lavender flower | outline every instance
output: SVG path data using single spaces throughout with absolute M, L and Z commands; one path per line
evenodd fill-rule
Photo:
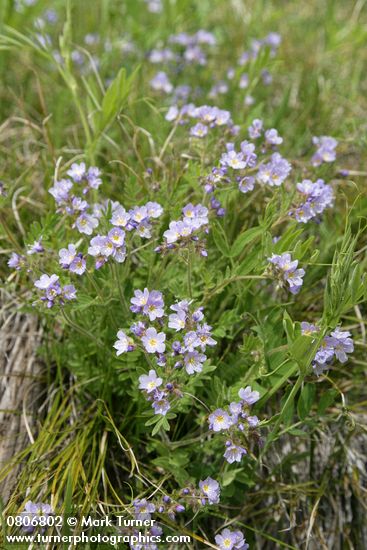
M 139 389 L 143 389 L 144 390 L 148 393 L 150 393 L 157 389 L 160 385 L 161 386 L 163 381 L 162 378 L 158 377 L 156 371 L 152 369 L 151 368 L 148 375 L 141 375 L 139 378 Z
M 153 79 L 151 79 L 150 84 L 153 90 L 158 91 L 162 91 L 166 93 L 171 93 L 173 89 L 173 86 L 169 80 L 167 75 L 165 72 L 161 71 L 155 75 Z
M 205 137 L 208 133 L 208 127 L 205 125 L 201 123 L 198 123 L 190 129 L 190 135 L 194 137 L 201 138 Z
M 125 334 L 125 332 L 121 330 L 119 330 L 117 334 L 118 339 L 115 343 L 113 347 L 117 350 L 116 355 L 118 356 L 129 351 L 132 351 L 134 348 L 133 340 Z
M 34 285 L 38 288 L 42 290 L 45 290 L 57 284 L 59 279 L 59 277 L 55 274 L 49 276 L 46 274 L 42 274 L 44 275 L 41 275 L 40 279 L 35 281 Z
M 55 200 L 57 205 L 60 206 L 67 204 L 69 200 L 69 193 L 73 187 L 73 183 L 69 180 L 62 179 L 64 180 L 56 181 L 54 184 L 49 190 L 49 193 L 53 196 Z
M 251 125 L 248 129 L 248 131 L 250 139 L 255 139 L 261 136 L 261 134 L 263 130 L 263 121 L 259 119 L 254 119 Z
M 24 267 L 25 263 L 25 257 L 14 252 L 11 255 L 10 259 L 8 260 L 7 264 L 9 267 L 18 271 L 22 269 Z
M 205 350 L 206 346 L 212 346 L 216 345 L 217 341 L 212 338 L 211 333 L 211 328 L 213 328 L 205 323 L 201 325 L 198 325 L 197 330 L 197 346 L 200 346 L 203 351 Z
M 145 334 L 142 338 L 142 342 L 145 348 L 148 353 L 163 353 L 165 350 L 165 343 L 166 336 L 164 332 L 157 333 L 156 328 L 151 327 L 146 330 Z
M 54 306 L 57 300 L 61 306 L 63 305 L 65 300 L 72 300 L 76 299 L 76 288 L 72 285 L 66 285 L 63 287 L 60 286 L 59 278 L 55 273 L 50 276 L 46 274 L 42 274 L 40 279 L 36 280 L 34 284 L 36 288 L 43 291 L 41 298 L 41 300 L 46 302 L 47 307 L 50 308 Z
M 40 502 L 34 503 L 31 501 L 27 501 L 24 510 L 21 514 L 23 519 L 23 524 L 22 529 L 27 533 L 32 533 L 36 529 L 40 522 L 41 517 L 46 519 L 54 513 L 50 505 Z
M 229 89 L 228 84 L 224 81 L 219 81 L 213 85 L 208 95 L 208 97 L 212 99 L 217 97 L 220 94 L 225 94 L 227 93 Z
M 134 296 L 131 300 L 132 307 L 131 305 L 130 309 L 135 313 L 139 313 L 142 312 L 143 307 L 147 304 L 149 297 L 149 291 L 146 287 L 143 291 L 139 290 L 135 290 L 134 292 Z
M 59 251 L 59 263 L 64 269 L 68 269 L 72 272 L 77 273 L 75 274 L 81 275 L 85 272 L 86 268 L 86 262 L 81 254 L 78 254 L 74 245 L 69 243 L 67 250 L 65 247 Z
M 215 536 L 215 541 L 220 550 L 234 550 L 232 549 L 241 550 L 248 550 L 249 546 L 246 542 L 243 535 L 241 531 L 231 531 L 226 528 L 219 534 Z
M 253 190 L 256 182 L 255 178 L 251 176 L 246 176 L 244 177 L 239 179 L 239 181 L 238 185 L 239 189 L 242 193 L 246 193 Z
M 163 210 L 162 206 L 158 203 L 154 202 L 147 202 L 145 206 L 147 211 L 147 215 L 152 218 L 158 218 L 162 215 L 163 211 Z
M 158 291 L 152 290 L 149 294 L 146 304 L 143 307 L 143 313 L 149 317 L 150 321 L 154 321 L 155 319 L 160 318 L 164 316 L 164 303 L 162 293 Z
M 85 163 L 79 163 L 81 164 L 74 163 L 71 167 L 67 172 L 67 176 L 68 174 L 74 181 L 79 183 L 83 180 L 86 175 L 86 167 Z
M 309 180 L 304 180 L 300 183 L 297 183 L 297 191 L 301 194 L 302 200 L 301 204 L 295 209 L 295 216 L 297 220 L 302 223 L 306 223 L 311 219 L 322 213 L 327 207 L 331 207 L 333 205 L 334 197 L 333 191 L 330 185 L 325 184 L 322 179 L 318 179 L 315 183 Z
M 150 321 L 163 317 L 164 313 L 164 303 L 162 293 L 158 291 L 154 290 L 150 292 L 146 287 L 143 291 L 137 289 L 134 293 L 135 296 L 131 299 L 131 305 L 130 309 L 135 313 L 142 313 L 149 317 Z
M 247 386 L 245 389 L 241 388 L 238 393 L 239 396 L 242 401 L 247 405 L 251 405 L 258 401 L 260 397 L 260 395 L 258 391 L 252 390 L 250 386 Z
M 354 352 L 354 344 L 349 331 L 341 331 L 340 328 L 336 328 L 331 334 L 324 337 L 315 355 L 313 366 L 314 371 L 317 375 L 321 374 L 328 369 L 330 364 L 335 356 L 341 364 L 348 360 L 347 354 Z M 302 322 L 301 325 L 301 333 L 307 335 L 317 334 L 320 330 L 320 328 L 310 323 Z
M 240 78 L 239 84 L 239 88 L 242 89 L 246 89 L 249 85 L 249 76 L 247 73 L 243 73 Z
M 117 226 L 126 227 L 126 226 L 130 220 L 130 214 L 126 212 L 126 210 L 120 205 L 117 206 L 117 207 L 113 209 L 112 216 L 110 220 L 111 224 L 115 226 Z
M 284 253 L 280 255 L 273 254 L 268 260 L 274 267 L 275 274 L 279 279 L 280 284 L 288 283 L 290 292 L 293 294 L 297 294 L 299 291 L 303 283 L 303 276 L 305 275 L 305 271 L 302 269 L 297 269 L 298 264 L 298 260 L 292 260 L 290 253 Z
M 230 417 L 227 412 L 222 409 L 218 409 L 210 414 L 208 419 L 209 423 L 209 428 L 216 432 L 228 429 L 232 425 L 232 421 Z
M 159 397 L 154 399 L 152 406 L 154 410 L 155 414 L 159 414 L 163 416 L 165 416 L 170 409 L 171 407 L 169 402 L 165 397 L 166 394 L 162 394 L 164 395 L 159 395 Z
M 347 353 L 351 353 L 354 351 L 354 347 L 353 340 L 350 338 L 351 334 L 349 331 L 341 331 L 338 327 L 335 331 L 331 332 L 331 338 L 333 338 L 332 342 L 334 349 L 334 353 L 337 359 L 342 363 L 346 362 L 348 358 L 347 357 Z
M 111 256 L 116 262 L 121 263 L 125 261 L 126 255 L 126 249 L 124 245 L 125 237 L 125 232 L 117 227 L 110 230 L 107 236 L 98 235 L 91 239 L 89 248 L 88 249 L 88 254 L 96 258 L 95 265 L 96 269 L 98 269 L 106 263 Z
M 177 106 L 176 105 L 172 105 L 168 110 L 165 116 L 165 119 L 170 122 L 176 120 L 178 117 L 180 113 L 180 112 Z
M 44 248 L 42 244 L 42 236 L 41 238 L 35 241 L 34 242 L 32 245 L 28 245 L 28 249 L 27 254 L 30 255 L 36 254 L 44 252 Z
M 307 335 L 309 336 L 315 333 L 319 332 L 320 328 L 313 324 L 311 324 L 307 322 L 301 322 L 301 331 L 302 335 Z
M 87 235 L 91 235 L 96 227 L 98 227 L 98 219 L 88 214 L 84 213 L 77 218 L 75 225 L 80 233 L 83 233 Z
M 206 361 L 207 357 L 203 354 L 201 354 L 196 351 L 194 351 L 187 353 L 184 357 L 185 369 L 188 374 L 193 374 L 196 372 L 201 372 L 203 367 L 203 363 Z
M 76 293 L 77 293 L 76 289 L 74 285 L 64 285 L 64 287 L 62 289 L 62 298 L 68 300 L 72 300 L 76 299 Z
M 236 445 L 231 441 L 227 441 L 226 448 L 224 455 L 223 455 L 226 460 L 229 464 L 231 464 L 235 462 L 241 462 L 242 458 L 242 456 L 247 454 L 247 452 L 245 448 L 240 445 Z
M 220 488 L 219 483 L 215 480 L 209 477 L 206 478 L 206 479 L 199 482 L 199 487 L 203 496 L 205 500 L 207 500 L 209 505 L 219 503 L 220 497 Z
M 196 247 L 200 251 L 202 251 L 202 246 L 195 234 L 199 229 L 204 228 L 208 223 L 208 209 L 200 204 L 196 205 L 190 203 L 183 208 L 183 219 L 178 221 L 172 221 L 169 225 L 169 229 L 165 231 L 163 235 L 166 241 L 164 246 L 171 249 L 173 244 L 178 243 L 174 246 L 184 246 L 190 238 L 190 242 L 194 242 Z
M 278 145 L 282 143 L 283 142 L 283 138 L 279 136 L 278 132 L 277 130 L 273 128 L 265 131 L 265 140 L 268 144 L 273 145 Z
M 337 140 L 332 137 L 328 136 L 323 136 L 319 137 L 313 137 L 313 144 L 317 146 L 317 149 L 311 160 L 313 166 L 318 166 L 325 162 L 329 163 L 335 161 L 336 157 L 336 152 L 335 150 L 338 144 Z
M 107 235 L 107 236 L 109 240 L 113 244 L 115 248 L 119 248 L 124 245 L 125 239 L 125 232 L 119 228 L 115 227 L 109 231 Z
M 225 167 L 231 168 L 236 170 L 240 170 L 246 168 L 246 162 L 244 158 L 243 152 L 237 153 L 233 150 L 230 150 L 225 153 L 222 156 L 220 160 L 221 165 Z
M 186 312 L 183 310 L 178 310 L 177 313 L 171 314 L 169 316 L 169 320 L 168 324 L 169 328 L 176 329 L 174 330 L 179 331 L 185 328 L 186 324 Z
M 247 416 L 246 419 L 247 422 L 250 427 L 253 428 L 259 425 L 260 422 L 257 416 L 255 415 L 253 416 Z
M 280 153 L 274 153 L 271 157 L 270 162 L 266 163 L 260 165 L 259 170 L 257 176 L 258 181 L 263 184 L 271 186 L 280 186 L 287 177 L 291 170 L 291 166 L 287 160 L 281 157 Z
M 151 515 L 155 510 L 155 506 L 154 504 L 149 502 L 144 498 L 145 499 L 136 499 L 133 503 L 135 511 L 135 518 L 138 520 L 143 520 L 141 521 L 149 520 L 151 519 Z

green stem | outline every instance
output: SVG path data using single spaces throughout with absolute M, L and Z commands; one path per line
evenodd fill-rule
M 269 435 L 263 450 L 262 454 L 265 454 L 271 443 L 276 439 L 279 434 L 279 428 L 282 421 L 291 403 L 293 402 L 296 395 L 303 382 L 304 378 L 304 374 L 299 374 L 298 378 L 289 395 L 283 407 L 275 424 L 273 431 Z
M 192 251 L 191 246 L 188 251 L 187 270 L 187 276 L 188 294 L 190 299 L 192 299 Z
M 127 316 L 129 312 L 129 308 L 125 298 L 117 268 L 117 266 L 111 264 L 111 268 L 115 279 L 116 279 L 117 284 L 121 303 L 125 311 L 125 313 Z
M 64 309 L 65 308 L 61 308 L 61 312 L 64 318 L 68 325 L 69 325 L 73 328 L 78 332 L 86 337 L 95 343 L 100 347 L 104 348 L 112 355 L 113 355 L 110 349 L 100 340 L 93 334 L 73 321 L 67 314 Z
M 91 283 L 97 295 L 102 303 L 103 303 L 104 299 L 101 293 L 99 288 L 94 279 L 88 271 L 89 270 L 86 270 L 86 274 L 88 279 Z

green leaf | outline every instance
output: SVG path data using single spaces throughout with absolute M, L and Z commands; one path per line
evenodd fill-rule
M 263 227 L 254 227 L 247 230 L 243 233 L 238 236 L 231 247 L 229 256 L 235 257 L 241 254 L 245 246 L 249 244 L 253 241 L 263 233 Z
M 318 413 L 319 415 L 323 415 L 328 407 L 333 403 L 338 393 L 336 389 L 331 389 L 327 390 L 322 396 L 319 402 L 318 409 Z
M 315 385 L 308 382 L 303 388 L 300 394 L 297 405 L 297 412 L 300 420 L 304 420 L 308 415 L 315 399 Z
M 102 103 L 102 112 L 98 113 L 97 126 L 96 124 L 97 133 L 103 132 L 119 113 L 125 105 L 127 101 L 131 88 L 133 82 L 140 67 L 137 67 L 133 73 L 127 78 L 125 68 L 121 68 L 113 82 L 111 83 L 104 96 Z
M 222 478 L 222 484 L 221 482 L 222 487 L 225 487 L 231 484 L 232 482 L 242 470 L 242 468 L 239 468 L 235 469 L 231 469 L 224 472 Z
M 287 429 L 287 433 L 291 435 L 293 435 L 299 437 L 309 437 L 309 436 L 305 431 L 298 428 L 292 428 L 288 430 Z
M 285 309 L 283 317 L 283 326 L 287 336 L 287 340 L 289 346 L 290 345 L 294 342 L 295 336 L 295 327 L 293 322 L 287 311 Z
M 212 231 L 215 244 L 216 244 L 217 248 L 221 251 L 224 256 L 229 257 L 230 255 L 230 251 L 228 241 L 225 233 L 222 227 L 219 223 L 216 223 L 213 227 L 213 231 Z
M 157 415 L 154 415 L 153 417 L 146 421 L 145 426 L 150 426 L 156 424 L 160 419 L 161 418 Z
M 292 357 L 297 363 L 299 366 L 301 371 L 306 371 L 310 365 L 313 359 L 320 344 L 322 338 L 319 336 L 317 337 L 305 335 L 301 335 L 295 339 L 289 350 Z

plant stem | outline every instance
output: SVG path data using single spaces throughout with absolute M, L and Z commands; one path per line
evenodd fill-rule
M 190 246 L 188 250 L 187 270 L 187 276 L 188 294 L 190 299 L 192 299 L 192 249 Z

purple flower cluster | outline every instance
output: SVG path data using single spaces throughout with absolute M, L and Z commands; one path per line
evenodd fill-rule
M 200 233 L 207 233 L 209 220 L 208 217 L 208 209 L 200 204 L 196 205 L 189 203 L 182 210 L 183 216 L 181 220 L 175 221 L 171 221 L 169 225 L 169 229 L 164 232 L 165 243 L 157 248 L 156 251 L 159 252 L 165 251 L 168 249 L 175 249 L 187 247 L 188 243 L 193 243 L 197 251 L 203 256 L 208 256 L 204 245 L 204 241 L 200 239 Z
M 47 525 L 47 518 L 55 513 L 53 511 L 49 504 L 39 502 L 35 503 L 31 501 L 27 501 L 24 510 L 21 514 L 22 518 L 22 528 L 24 532 L 29 533 L 33 533 L 38 527 L 42 527 L 41 532 L 45 531 L 44 530 L 44 526 Z
M 165 307 L 162 294 L 157 290 L 150 291 L 146 288 L 142 291 L 137 289 L 131 301 L 131 311 L 142 317 L 129 328 L 134 338 L 127 335 L 125 331 L 121 330 L 117 333 L 118 340 L 114 344 L 117 356 L 138 348 L 150 355 L 154 355 L 157 367 L 164 368 L 160 376 L 155 369 L 150 369 L 148 374 L 141 375 L 139 379 L 139 387 L 145 394 L 147 398 L 152 404 L 155 414 L 166 415 L 171 406 L 171 400 L 182 397 L 181 382 L 185 383 L 186 376 L 201 372 L 207 357 L 204 353 L 208 345 L 213 347 L 216 343 L 211 334 L 211 327 L 205 323 L 203 311 L 201 307 L 191 311 L 189 301 L 185 300 L 174 304 L 170 306 L 171 311 L 166 322 L 170 330 L 182 334 L 180 339 L 174 334 L 167 340 L 167 333 L 163 330 L 165 314 Z M 147 320 L 156 326 L 147 326 Z
M 211 477 L 207 477 L 206 479 L 199 481 L 198 488 L 192 484 L 185 487 L 180 491 L 180 495 L 185 498 L 185 503 L 194 509 L 199 509 L 204 506 L 218 504 L 220 500 L 221 489 L 219 483 Z
M 313 166 L 318 166 L 324 163 L 330 163 L 335 161 L 336 157 L 336 152 L 335 150 L 338 144 L 337 140 L 332 137 L 328 136 L 322 136 L 318 137 L 313 137 L 312 143 L 318 148 L 312 157 L 311 161 Z
M 254 167 L 256 164 L 257 157 L 255 153 L 255 145 L 247 141 L 243 141 L 240 145 L 240 152 L 236 152 L 235 148 L 233 143 L 227 143 L 226 146 L 227 152 L 222 155 L 220 161 L 221 166 L 228 169 L 241 170 Z
M 64 248 L 59 251 L 59 262 L 62 268 L 67 269 L 71 272 L 76 274 L 81 275 L 85 272 L 86 268 L 86 260 L 84 259 L 82 254 L 77 252 L 76 248 L 73 244 L 69 244 L 68 248 Z
M 169 36 L 169 43 L 174 46 L 176 51 L 168 47 L 153 49 L 148 56 L 149 61 L 154 64 L 162 64 L 169 63 L 181 67 L 194 64 L 203 65 L 207 64 L 207 57 L 202 45 L 212 46 L 216 43 L 214 35 L 207 31 L 203 30 L 199 30 L 198 32 L 192 35 L 185 33 Z M 169 77 L 165 71 L 159 71 L 150 81 L 151 88 L 156 91 L 161 91 L 167 94 L 174 92 L 177 97 L 182 93 L 179 86 L 175 89 L 172 83 L 170 82 Z
M 258 172 L 256 176 L 257 181 L 261 184 L 272 186 L 280 186 L 285 180 L 288 176 L 291 170 L 291 164 L 277 152 L 272 154 L 270 161 L 266 163 L 262 163 L 259 167 Z
M 118 227 L 123 227 L 126 232 L 135 231 L 140 238 L 151 238 L 152 220 L 159 218 L 163 212 L 163 208 L 159 203 L 153 202 L 149 202 L 142 206 L 136 206 L 128 211 L 118 202 L 114 202 L 112 205 L 112 215 L 110 221 L 113 226 Z
M 85 163 L 79 163 L 81 164 L 73 163 L 71 167 L 67 172 L 67 175 L 76 183 L 84 185 L 83 194 L 85 194 L 91 189 L 98 189 L 102 182 L 101 177 L 101 171 L 96 167 L 89 167 L 87 171 Z
M 98 225 L 98 218 L 92 213 L 87 210 L 91 208 L 89 203 L 82 197 L 74 193 L 75 189 L 74 184 L 83 185 L 82 191 L 82 195 L 86 195 L 91 189 L 98 189 L 102 182 L 100 170 L 96 167 L 91 167 L 87 169 L 85 163 L 78 164 L 74 163 L 66 174 L 72 179 L 63 179 L 55 182 L 53 186 L 49 189 L 49 193 L 54 197 L 57 205 L 57 211 L 71 215 L 76 217 L 74 226 L 79 232 L 90 236 L 94 230 Z
M 186 115 L 191 116 L 197 108 L 193 105 L 187 103 L 190 96 L 195 97 L 203 95 L 203 89 L 199 87 L 192 87 L 184 83 L 175 86 L 173 82 L 177 76 L 183 74 L 186 66 L 195 64 L 206 65 L 208 61 L 206 46 L 212 47 L 216 45 L 216 40 L 213 34 L 203 29 L 194 34 L 180 33 L 169 38 L 170 47 L 165 46 L 153 49 L 148 53 L 148 58 L 151 63 L 163 65 L 163 69 L 154 75 L 150 82 L 151 87 L 156 91 L 161 91 L 167 94 L 171 94 L 173 105 L 169 110 L 166 118 L 171 121 L 178 119 L 180 123 L 184 123 Z M 250 84 L 249 73 L 238 74 L 234 67 L 230 67 L 221 78 L 215 78 L 211 85 L 207 95 L 211 99 L 215 99 L 222 95 L 227 94 L 234 84 L 241 90 L 246 90 Z M 262 40 L 253 40 L 249 51 L 243 53 L 238 61 L 239 65 L 243 66 L 249 61 L 255 59 L 263 47 L 271 47 L 271 55 L 274 55 L 280 43 L 280 36 L 275 33 L 271 33 Z M 208 134 L 208 127 L 213 127 L 213 120 L 204 120 L 200 116 L 198 122 L 189 132 L 192 137 L 201 138 Z M 230 120 L 230 114 L 222 110 L 221 122 L 217 116 L 216 126 L 228 125 L 231 133 L 235 135 L 237 129 Z M 260 74 L 263 82 L 266 86 L 272 82 L 272 78 L 268 70 L 263 69 Z M 254 98 L 247 94 L 244 99 L 245 104 L 253 104 Z M 186 102 L 181 108 L 177 107 L 182 101 Z M 207 109 L 206 105 L 197 109 Z
M 207 58 L 203 46 L 207 46 L 211 47 L 216 45 L 216 41 L 215 37 L 211 32 L 201 29 L 194 34 L 190 34 L 183 32 L 169 37 L 169 42 L 173 45 L 178 46 L 180 51 L 176 58 L 179 63 L 205 65 L 207 62 Z
M 208 505 L 218 504 L 220 500 L 220 487 L 219 483 L 215 480 L 209 477 L 206 478 L 206 479 L 199 482 L 200 496 L 200 501 L 202 505 L 210 504 Z
M 302 223 L 306 223 L 320 214 L 328 207 L 332 207 L 334 199 L 334 195 L 332 187 L 324 183 L 323 179 L 318 179 L 315 183 L 310 180 L 304 180 L 296 185 L 298 193 L 299 191 L 301 203 L 296 206 L 294 210 L 289 213 L 294 215 L 297 221 Z
M 37 240 L 32 243 L 34 244 L 28 245 L 27 255 L 31 255 L 38 254 L 44 252 L 44 248 L 42 244 L 42 237 Z
M 98 235 L 92 238 L 87 253 L 95 258 L 95 266 L 97 270 L 111 258 L 119 263 L 123 263 L 126 258 L 126 249 L 125 242 L 126 232 L 135 232 L 140 238 L 151 238 L 152 220 L 161 216 L 163 210 L 160 204 L 153 202 L 149 202 L 142 206 L 137 206 L 127 211 L 119 202 L 112 202 L 112 213 L 110 221 L 113 227 L 108 231 L 107 235 Z M 96 216 L 100 217 L 107 210 L 108 202 L 106 206 L 100 205 L 100 209 L 95 209 Z
M 277 130 L 273 128 L 264 130 L 263 123 L 262 119 L 254 119 L 252 123 L 248 128 L 248 132 L 250 139 L 257 139 L 261 137 L 264 131 L 264 143 L 263 148 L 264 152 L 268 146 L 272 147 L 279 145 L 283 142 L 283 138 L 279 135 Z
M 226 528 L 219 534 L 215 536 L 215 542 L 217 546 L 220 550 L 248 550 L 249 546 L 244 537 L 243 533 L 240 531 L 231 531 L 230 529 Z
M 274 253 L 268 260 L 272 267 L 272 272 L 279 282 L 279 287 L 283 287 L 287 283 L 292 294 L 297 294 L 302 286 L 303 282 L 303 277 L 305 273 L 304 269 L 298 268 L 298 260 L 292 260 L 290 253 L 284 253 L 280 255 Z
M 128 536 L 129 546 L 131 550 L 159 550 L 159 546 L 152 540 L 159 540 L 159 539 L 163 533 L 163 529 L 158 525 L 153 524 L 149 529 L 145 529 L 144 533 L 137 529 L 133 528 L 124 529 Z M 161 11 L 160 9 L 161 3 L 156 0 L 148 2 L 148 8 L 150 12 L 155 13 Z
M 7 263 L 8 267 L 9 267 L 18 271 L 20 271 L 26 264 L 26 258 L 22 255 L 17 254 L 19 253 L 12 252 L 12 253 Z
M 221 167 L 214 167 L 209 175 L 200 179 L 204 186 L 206 193 L 214 193 L 217 187 L 225 186 L 235 181 L 239 189 L 243 193 L 247 193 L 254 189 L 256 181 L 262 185 L 275 186 L 280 186 L 288 176 L 291 170 L 291 166 L 288 161 L 281 156 L 278 152 L 273 152 L 269 161 L 259 159 L 259 154 L 266 154 L 270 151 L 274 151 L 278 145 L 283 142 L 276 129 L 272 128 L 264 131 L 263 125 L 263 121 L 259 119 L 255 119 L 249 129 L 249 135 L 251 139 L 255 140 L 263 136 L 263 142 L 259 144 L 258 154 L 255 150 L 255 144 L 246 140 L 241 142 L 238 150 L 236 150 L 235 144 L 230 142 L 226 144 L 226 152 L 222 154 L 219 162 Z
M 116 262 L 120 263 L 124 262 L 126 257 L 125 236 L 125 232 L 118 227 L 114 227 L 104 236 L 98 235 L 92 238 L 87 253 L 95 258 L 95 268 L 98 269 L 104 265 L 108 260 L 109 258 L 113 258 Z
M 231 181 L 228 175 L 228 171 L 227 168 L 219 167 L 221 168 L 213 167 L 211 173 L 204 177 L 200 177 L 199 179 L 204 186 L 205 192 L 209 194 L 214 192 L 218 185 L 223 184 L 228 185 Z
M 176 105 L 171 106 L 168 111 L 165 118 L 169 121 L 173 121 L 177 120 L 181 124 L 185 124 L 191 119 L 195 119 L 199 122 L 190 129 L 190 136 L 200 138 L 205 137 L 208 133 L 209 129 L 220 127 L 227 127 L 231 133 L 236 133 L 237 129 L 233 125 L 230 112 L 214 106 L 203 105 L 197 107 L 191 103 L 185 105 L 180 108 Z
M 163 71 L 159 71 L 150 81 L 150 85 L 153 90 L 157 91 L 161 91 L 167 94 L 171 93 L 173 90 L 173 86 L 169 79 L 168 75 Z
M 241 388 L 238 393 L 240 400 L 239 402 L 233 402 L 229 405 L 228 410 L 219 408 L 209 415 L 208 420 L 210 429 L 214 432 L 225 432 L 226 437 L 224 458 L 230 463 L 241 461 L 243 456 L 247 454 L 246 446 L 250 437 L 256 434 L 254 430 L 259 424 L 258 416 L 252 416 L 248 414 L 251 406 L 259 400 L 260 396 L 259 392 L 253 390 L 248 385 L 245 389 Z
M 144 0 L 147 5 L 147 8 L 150 13 L 159 13 L 161 12 L 163 8 L 161 0 Z
M 42 295 L 40 299 L 45 302 L 48 308 L 52 308 L 55 304 L 64 305 L 67 300 L 68 301 L 76 299 L 76 288 L 72 285 L 65 285 L 61 287 L 59 280 L 59 277 L 55 274 L 48 276 L 47 274 L 43 274 L 39 279 L 35 281 L 34 286 L 42 291 Z
M 281 37 L 278 33 L 272 32 L 262 39 L 255 39 L 251 41 L 250 49 L 243 52 L 239 60 L 239 65 L 246 65 L 249 61 L 254 60 L 257 58 L 262 48 L 266 47 L 270 47 L 271 51 L 271 56 L 274 56 L 281 42 Z
M 329 335 L 324 337 L 314 359 L 313 368 L 315 373 L 319 375 L 328 369 L 334 357 L 341 363 L 345 363 L 348 359 L 347 354 L 354 352 L 354 344 L 349 331 L 341 331 L 338 327 Z M 308 335 L 317 334 L 320 329 L 318 326 L 305 322 L 301 322 L 301 331 L 303 335 Z

